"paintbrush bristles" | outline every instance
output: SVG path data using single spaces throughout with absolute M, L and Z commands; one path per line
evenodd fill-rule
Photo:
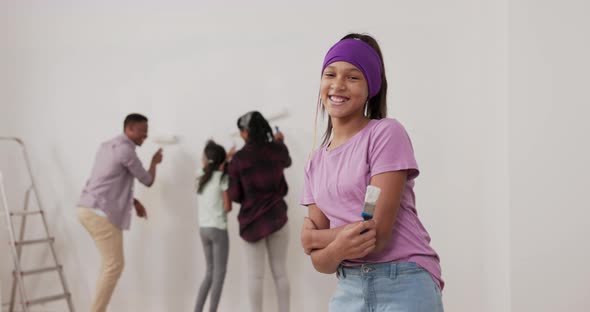
M 376 203 L 377 200 L 380 194 L 381 190 L 380 188 L 372 185 L 368 185 L 367 188 L 365 196 L 365 202 L 370 203 Z
M 381 189 L 375 186 L 371 185 L 369 185 L 368 187 L 367 185 L 367 190 L 365 195 L 365 199 L 362 216 L 366 220 L 372 217 L 375 211 L 376 206 L 376 202 L 380 194 L 381 190 Z

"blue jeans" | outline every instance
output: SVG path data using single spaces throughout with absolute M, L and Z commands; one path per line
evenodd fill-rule
M 428 272 L 414 263 L 409 262 L 393 263 L 367 264 L 356 267 L 350 267 L 340 266 L 337 271 L 338 281 L 337 289 L 330 302 L 330 311 L 337 312 L 443 312 L 441 291 Z

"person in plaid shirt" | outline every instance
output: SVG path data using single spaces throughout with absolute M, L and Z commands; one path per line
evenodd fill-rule
M 262 294 L 264 275 L 265 254 L 267 253 L 273 276 L 278 297 L 279 312 L 285 312 L 289 310 L 289 285 L 286 267 L 286 259 L 288 243 L 287 214 L 287 205 L 283 198 L 287 194 L 288 188 L 283 171 L 291 165 L 291 159 L 282 134 L 278 132 L 273 136 L 271 128 L 265 118 L 257 110 L 246 114 L 239 118 L 237 124 L 245 144 L 243 148 L 235 153 L 228 167 L 229 181 L 229 195 L 233 202 L 241 203 L 238 219 L 240 227 L 240 236 L 245 240 L 246 261 L 248 269 L 250 311 L 262 311 Z

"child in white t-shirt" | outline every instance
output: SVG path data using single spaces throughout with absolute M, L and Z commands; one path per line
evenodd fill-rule
M 202 168 L 197 178 L 197 193 L 200 234 L 207 266 L 207 271 L 200 288 L 194 312 L 202 311 L 209 291 L 212 287 L 210 301 L 210 311 L 216 311 L 219 301 L 225 277 L 229 247 L 226 215 L 231 209 L 231 202 L 227 193 L 228 185 L 228 177 L 225 171 L 226 153 L 223 147 L 210 140 L 205 147 L 202 160 Z

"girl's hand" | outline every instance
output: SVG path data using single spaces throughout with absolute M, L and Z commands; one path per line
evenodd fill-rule
M 376 246 L 376 231 L 375 220 L 369 220 L 367 221 L 361 221 L 347 225 L 340 231 L 331 245 L 332 249 L 337 257 L 342 260 L 362 258 L 374 250 Z M 365 232 L 362 235 L 361 232 Z
M 235 154 L 237 150 L 236 151 L 236 147 L 234 144 L 229 150 L 226 155 L 226 160 L 227 162 L 231 161 L 232 158 Z

